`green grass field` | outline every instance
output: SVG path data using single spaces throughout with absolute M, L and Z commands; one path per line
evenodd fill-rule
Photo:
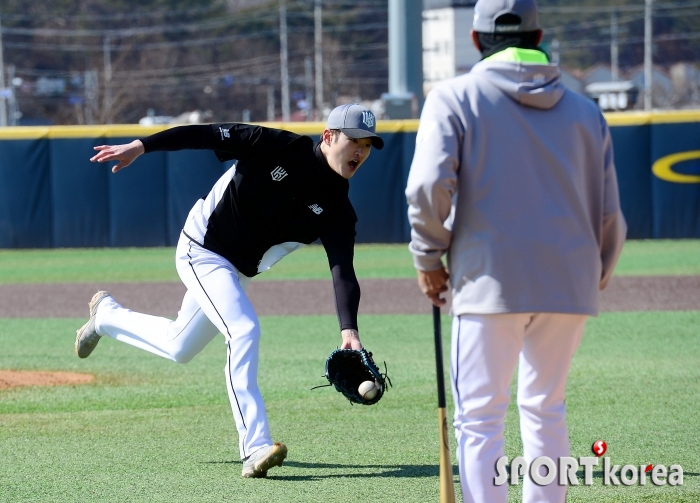
M 66 282 L 88 282 L 179 281 L 174 266 L 174 248 L 113 248 L 108 249 L 0 250 L 0 284 L 17 283 Z M 626 243 L 616 271 L 616 275 L 700 275 L 700 240 L 685 240 L 679 241 L 655 240 L 651 241 L 630 241 Z M 392 245 L 357 245 L 355 256 L 355 266 L 359 278 L 412 278 L 416 275 L 406 244 Z M 283 279 L 321 279 L 330 277 L 323 247 L 313 244 L 292 254 L 260 276 L 258 280 Z
M 228 501 L 351 501 L 418 502 L 438 500 L 437 425 L 431 321 L 427 316 L 362 316 L 361 325 L 368 328 L 364 342 L 387 361 L 394 386 L 376 407 L 350 406 L 340 395 L 327 388 L 310 391 L 310 387 L 322 383 L 322 364 L 329 348 L 335 346 L 335 317 L 264 317 L 260 383 L 267 402 L 274 437 L 286 442 L 291 450 L 287 463 L 267 480 L 241 480 L 236 437 L 222 376 L 225 353 L 221 337 L 188 365 L 177 365 L 111 340 L 104 340 L 89 359 L 81 362 L 72 353 L 73 329 L 83 321 L 72 319 L 20 320 L 7 318 L 0 323 L 0 368 L 66 370 L 94 373 L 97 381 L 88 385 L 45 388 L 17 388 L 0 392 L 0 449 L 4 473 L 0 481 L 0 502 L 147 501 L 151 502 Z M 571 488 L 570 501 L 681 502 L 700 501 L 700 462 L 697 457 L 698 417 L 700 406 L 700 345 L 696 344 L 700 312 L 681 313 L 607 314 L 590 321 L 582 346 L 574 359 L 567 398 L 573 456 L 589 455 L 590 446 L 596 439 L 606 439 L 610 458 L 621 464 L 682 464 L 685 474 L 683 487 L 604 487 L 598 470 L 593 486 Z M 511 458 L 519 454 L 517 411 L 511 406 L 507 422 L 507 454 Z M 512 488 L 512 501 L 518 501 L 518 488 Z
M 423 315 L 360 316 L 363 341 L 380 361 L 386 360 L 394 386 L 376 407 L 352 406 L 331 388 L 309 389 L 323 383 L 323 361 L 338 342 L 335 316 L 263 317 L 260 384 L 267 403 L 273 436 L 290 446 L 288 461 L 265 480 L 241 480 L 236 433 L 223 379 L 225 349 L 221 335 L 188 365 L 178 365 L 108 339 L 102 341 L 90 359 L 78 360 L 73 353 L 74 332 L 83 319 L 0 319 L 0 368 L 75 371 L 93 373 L 97 379 L 88 385 L 0 390 L 0 502 L 327 502 L 369 501 L 388 502 L 422 502 L 438 500 L 437 418 L 431 318 Z M 601 470 L 595 470 L 594 485 L 570 488 L 569 502 L 700 502 L 700 462 L 697 456 L 700 426 L 700 345 L 698 341 L 700 311 L 605 314 L 589 321 L 581 348 L 575 356 L 569 381 L 567 404 L 573 457 L 587 456 L 595 439 L 608 442 L 608 455 L 615 464 L 681 464 L 684 470 L 684 486 L 603 486 Z M 54 281 L 173 280 L 172 249 L 142 250 L 0 251 L 0 283 Z M 700 274 L 700 241 L 628 243 L 620 263 L 619 274 Z M 409 256 L 403 259 L 403 246 L 362 246 L 356 251 L 360 277 L 390 276 L 413 277 Z M 286 258 L 275 278 L 290 278 L 295 266 L 303 277 L 326 277 L 325 261 L 319 248 L 309 248 Z M 507 456 L 520 455 L 517 409 L 511 404 L 507 419 Z M 444 317 L 445 350 L 449 349 L 449 317 Z M 127 258 L 139 264 L 139 272 L 128 275 Z M 510 501 L 519 501 L 519 487 L 512 487 Z

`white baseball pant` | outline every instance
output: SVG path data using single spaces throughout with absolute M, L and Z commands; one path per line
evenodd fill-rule
M 122 307 L 109 296 L 100 303 L 96 318 L 96 330 L 99 335 L 110 337 L 179 363 L 187 363 L 221 332 L 227 345 L 227 358 L 225 368 L 226 384 L 239 436 L 240 458 L 245 458 L 260 448 L 272 444 L 265 406 L 257 383 L 260 331 L 257 315 L 244 290 L 250 279 L 243 275 L 226 259 L 203 248 L 182 233 L 176 251 L 176 265 L 178 273 L 187 290 L 176 320 L 137 313 Z
M 505 503 L 507 499 L 507 485 L 495 486 L 496 461 L 504 454 L 504 421 L 510 399 L 510 385 L 514 370 L 518 364 L 518 402 L 524 458 L 529 462 L 540 456 L 547 456 L 556 461 L 570 452 L 565 413 L 565 388 L 571 361 L 582 337 L 587 315 L 548 313 L 510 313 L 506 314 L 464 315 L 453 318 L 451 356 L 452 387 L 455 406 L 454 425 L 456 433 L 460 480 L 464 503 Z M 526 476 L 523 485 L 523 503 L 563 503 L 566 498 L 566 487 L 557 485 L 557 480 L 546 486 L 538 486 Z

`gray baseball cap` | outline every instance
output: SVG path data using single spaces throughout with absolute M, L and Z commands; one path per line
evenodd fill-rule
M 513 33 L 531 32 L 539 29 L 537 7 L 536 0 L 478 0 L 474 9 L 474 13 L 473 30 L 477 32 L 502 34 Z M 520 19 L 520 24 L 496 24 L 496 19 L 505 14 L 509 14 L 515 16 Z
M 340 130 L 347 136 L 354 139 L 367 138 L 371 138 L 372 146 L 378 149 L 382 149 L 384 145 L 383 141 L 375 132 L 376 120 L 374 114 L 368 109 L 358 104 L 346 104 L 337 107 L 331 111 L 327 121 L 326 128 L 332 130 Z

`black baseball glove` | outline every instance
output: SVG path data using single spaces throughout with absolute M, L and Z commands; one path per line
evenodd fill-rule
M 327 357 L 325 368 L 325 376 L 331 384 L 351 402 L 366 405 L 376 404 L 381 398 L 386 390 L 386 385 L 392 386 L 386 372 L 386 363 L 384 375 L 381 373 L 372 358 L 372 354 L 363 349 L 359 350 L 347 349 L 336 349 Z M 360 385 L 366 381 L 374 382 L 377 389 L 376 395 L 370 399 L 364 399 L 359 390 Z

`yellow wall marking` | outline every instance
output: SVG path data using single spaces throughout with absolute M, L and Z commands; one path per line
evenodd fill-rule
M 672 168 L 675 164 L 685 161 L 695 159 L 700 159 L 700 150 L 696 150 L 673 154 L 660 158 L 653 164 L 652 169 L 653 174 L 662 180 L 675 183 L 700 183 L 700 175 L 691 175 L 674 172 Z

